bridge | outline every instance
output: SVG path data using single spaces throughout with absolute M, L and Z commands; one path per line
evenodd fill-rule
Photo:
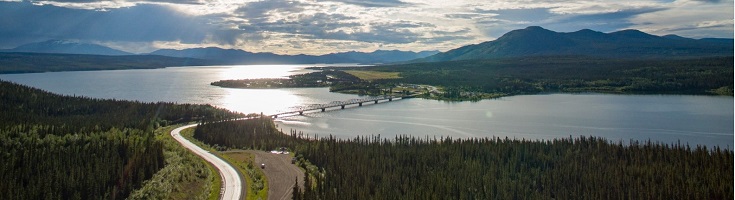
M 356 99 L 352 99 L 344 101 L 335 101 L 325 104 L 315 104 L 304 106 L 297 106 L 288 108 L 286 111 L 282 111 L 278 113 L 270 115 L 272 118 L 276 118 L 280 115 L 285 115 L 296 114 L 303 115 L 304 112 L 319 110 L 321 110 L 321 112 L 325 112 L 328 108 L 340 107 L 341 109 L 345 109 L 345 106 L 357 104 L 359 108 L 365 103 L 374 102 L 372 103 L 377 104 L 381 101 L 386 102 L 391 102 L 397 100 L 414 97 L 419 94 L 414 94 L 412 95 L 401 95 L 403 96 L 392 95 L 376 96 L 365 98 Z

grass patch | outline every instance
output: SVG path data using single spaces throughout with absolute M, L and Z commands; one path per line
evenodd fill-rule
M 207 199 L 212 200 L 218 200 L 221 192 L 222 183 L 222 179 L 218 172 L 211 164 L 200 158 L 206 165 L 212 175 L 212 177 L 209 191 L 210 191 Z M 196 140 L 193 136 L 194 132 L 194 128 L 189 128 L 181 131 L 181 135 L 185 138 L 201 148 L 210 152 L 217 155 L 215 148 L 201 142 L 202 141 Z
M 213 176 L 211 183 L 210 191 L 207 199 L 210 200 L 218 200 L 220 196 L 222 184 L 222 179 L 215 168 L 209 163 L 205 161 L 203 161 Z
M 183 147 L 170 136 L 170 131 L 180 126 L 170 126 L 160 128 L 155 131 L 156 139 L 160 141 L 164 144 L 164 148 L 165 166 L 149 180 L 145 182 L 141 188 L 131 193 L 130 199 L 200 199 L 198 200 L 208 199 L 213 191 L 216 195 L 214 199 L 218 199 L 220 178 L 207 162 L 202 159 Z M 213 190 L 213 183 L 217 183 L 216 191 Z
M 399 74 L 399 72 L 386 72 L 374 71 L 352 70 L 345 70 L 344 72 L 348 73 L 359 78 L 363 80 L 369 81 L 381 79 L 396 79 L 401 78 Z
M 255 163 L 254 155 L 250 153 L 244 152 L 226 152 L 221 154 L 224 159 L 231 163 L 239 170 L 246 182 L 247 187 L 246 198 L 248 200 L 267 199 L 268 195 L 268 182 L 266 177 L 263 172 Z

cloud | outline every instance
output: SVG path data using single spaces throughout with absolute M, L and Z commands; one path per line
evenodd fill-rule
M 346 4 L 350 4 L 367 7 L 399 7 L 412 5 L 412 4 L 400 1 L 401 0 L 326 0 L 328 1 L 341 2 Z
M 708 37 L 733 38 L 733 0 L 711 1 L 683 1 L 673 2 L 671 6 L 665 9 L 654 12 L 646 13 L 632 17 L 630 20 L 632 24 L 629 28 L 638 29 L 647 32 L 660 35 L 675 34 L 687 37 L 702 38 Z
M 203 3 L 199 0 L 101 0 L 103 1 L 95 0 L 43 0 L 39 1 L 37 0 L 33 0 L 29 1 L 36 5 L 53 5 L 58 7 L 62 7 L 78 9 L 105 10 L 118 8 L 131 7 L 140 4 L 156 4 L 160 3 L 183 4 L 196 4 L 200 5 Z
M 57 0 L 12 2 L 0 0 L 0 48 L 10 48 L 25 43 L 51 39 L 73 39 L 105 44 L 136 52 L 157 48 L 181 48 L 214 46 L 260 52 L 265 51 L 294 54 L 300 53 L 319 54 L 351 50 L 370 51 L 378 49 L 423 50 L 446 50 L 494 39 L 509 31 L 530 26 L 541 26 L 555 31 L 570 32 L 586 28 L 606 32 L 633 28 L 660 35 L 673 33 L 687 37 L 733 37 L 732 0 L 674 0 L 588 1 L 556 0 L 552 1 L 528 0 L 364 0 L 123 0 Z
M 720 0 L 691 0 L 694 1 L 702 2 L 711 3 L 719 3 L 722 1 Z
M 404 44 L 418 41 L 424 33 L 416 31 L 419 29 L 436 28 L 434 24 L 404 20 L 371 20 L 356 16 L 351 16 L 346 13 L 329 12 L 329 7 L 313 3 L 296 1 L 280 0 L 256 2 L 247 4 L 236 10 L 236 15 L 240 16 L 245 23 L 238 26 L 240 30 L 250 33 L 274 32 L 311 39 L 343 40 L 376 43 L 393 43 Z
M 12 20 L 0 20 L 0 43 L 7 43 L 14 40 L 25 42 L 30 42 L 49 39 L 71 39 L 101 41 L 113 41 L 146 42 L 161 40 L 179 40 L 192 43 L 201 42 L 211 31 L 215 31 L 216 27 L 209 25 L 207 20 L 202 18 L 196 18 L 178 13 L 169 8 L 159 5 L 141 5 L 102 12 L 103 11 L 73 9 L 48 5 L 39 6 L 28 3 L 0 3 L 0 12 L 3 19 L 14 19 Z

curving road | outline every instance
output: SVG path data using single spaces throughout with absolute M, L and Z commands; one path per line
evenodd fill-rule
M 193 124 L 180 127 L 175 129 L 171 132 L 171 136 L 185 147 L 199 156 L 203 158 L 212 165 L 219 170 L 223 181 L 221 193 L 221 199 L 228 200 L 236 200 L 241 198 L 242 192 L 242 182 L 239 176 L 237 171 L 230 165 L 218 157 L 201 148 L 197 146 L 180 135 L 180 131 L 189 128 L 197 126 L 197 124 Z

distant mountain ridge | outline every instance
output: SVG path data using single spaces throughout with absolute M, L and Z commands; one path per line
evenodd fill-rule
M 84 43 L 65 40 L 47 40 L 47 41 L 25 44 L 12 49 L 1 50 L 5 52 L 38 53 L 65 54 L 77 54 L 100 55 L 110 55 L 114 56 L 125 55 L 134 55 L 134 54 L 104 46 L 95 44 Z
M 422 58 L 439 53 L 439 51 L 424 51 L 418 52 L 391 50 L 379 50 L 372 52 L 357 52 L 353 51 L 320 55 L 282 55 L 271 53 L 255 53 L 237 49 L 225 49 L 214 47 L 206 47 L 202 48 L 193 48 L 180 50 L 168 49 L 161 49 L 142 55 L 156 55 L 173 57 L 202 59 L 212 61 L 213 63 L 232 64 L 286 64 L 349 63 L 374 64 L 389 63 L 407 61 Z M 137 55 L 132 53 L 115 49 L 101 45 L 78 42 L 66 40 L 47 40 L 47 41 L 25 44 L 12 49 L 0 49 L 0 52 L 63 54 L 106 55 L 110 56 Z
M 282 55 L 271 53 L 254 53 L 236 49 L 225 49 L 214 47 L 208 47 L 204 48 L 194 48 L 178 50 L 170 49 L 161 49 L 148 54 L 176 57 L 185 57 L 210 60 L 224 62 L 230 64 L 296 64 L 333 63 L 350 63 L 371 64 L 388 63 L 406 61 L 422 58 L 439 53 L 438 51 L 428 51 L 416 52 L 392 50 L 391 51 L 383 50 L 378 50 L 370 53 L 352 51 L 348 52 L 326 54 L 317 56 L 311 55 Z
M 609 33 L 604 33 L 587 29 L 566 33 L 554 32 L 535 25 L 524 29 L 514 30 L 507 33 L 495 40 L 472 45 L 465 46 L 421 59 L 417 59 L 411 62 L 428 62 L 481 59 L 503 58 L 533 56 L 553 56 L 564 55 L 585 56 L 639 58 L 674 57 L 733 56 L 733 39 L 718 39 L 714 38 L 700 39 L 692 39 L 674 35 L 656 36 L 636 30 L 625 30 Z

